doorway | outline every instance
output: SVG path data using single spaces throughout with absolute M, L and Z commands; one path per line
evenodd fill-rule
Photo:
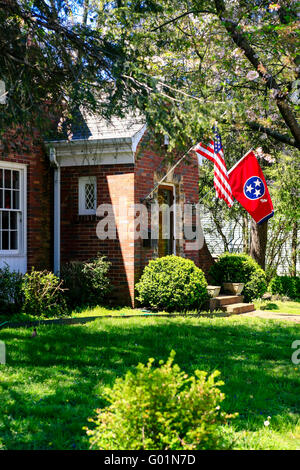
M 174 205 L 174 187 L 169 185 L 161 185 L 158 189 L 158 202 L 160 210 L 159 211 L 159 228 L 158 251 L 158 256 L 161 257 L 173 254 L 175 254 L 174 233 L 174 211 L 170 211 L 170 207 Z

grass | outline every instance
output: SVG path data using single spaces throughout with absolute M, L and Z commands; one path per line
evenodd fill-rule
M 235 449 L 300 449 L 300 424 L 299 411 L 300 367 L 291 363 L 291 343 L 300 337 L 299 326 L 288 322 L 236 317 L 224 318 L 146 318 L 100 319 L 84 325 L 39 326 L 37 337 L 31 338 L 32 329 L 0 329 L 0 340 L 5 341 L 7 352 L 7 365 L 0 365 L 0 449 L 87 449 L 89 445 L 83 426 L 89 425 L 88 418 L 93 415 L 96 408 L 104 406 L 102 395 L 103 387 L 114 383 L 115 378 L 122 376 L 139 362 L 145 363 L 149 357 L 166 360 L 173 348 L 176 352 L 175 360 L 187 373 L 192 373 L 197 369 L 209 371 L 220 370 L 226 396 L 223 406 L 227 412 L 239 412 L 239 417 L 222 429 Z M 269 428 L 264 426 L 264 421 L 271 416 Z
M 71 318 L 78 318 L 96 316 L 100 317 L 109 315 L 110 316 L 136 315 L 141 315 L 147 313 L 142 309 L 135 309 L 128 307 L 114 307 L 113 309 L 108 307 L 97 306 L 95 307 L 84 307 L 76 309 L 69 313 L 66 317 Z M 19 313 L 12 315 L 0 315 L 0 324 L 7 321 L 20 322 L 32 321 L 50 319 L 54 319 L 58 317 L 38 317 L 24 313 Z
M 110 307 L 96 306 L 94 307 L 82 307 L 74 310 L 64 317 L 39 317 L 24 313 L 0 315 L 0 325 L 9 322 L 28 322 L 42 320 L 49 320 L 61 318 L 73 318 L 96 317 L 114 316 L 118 317 L 127 316 L 133 316 L 164 315 L 168 316 L 170 314 L 165 311 L 156 312 L 141 308 L 121 307 L 116 307 L 112 308 Z M 196 316 L 201 315 L 206 316 L 212 314 L 207 311 L 202 311 L 192 310 L 194 311 L 180 312 L 172 312 L 172 314 L 181 316 L 186 314 Z M 214 314 L 221 314 L 221 311 L 215 311 Z
M 155 314 L 155 312 L 150 312 L 146 309 L 138 308 L 134 309 L 129 307 L 115 307 L 113 308 L 109 307 L 97 306 L 95 307 L 85 307 L 79 308 L 71 312 L 68 317 L 78 318 L 96 316 L 102 317 L 105 316 L 116 316 L 139 315 Z M 254 302 L 257 310 L 273 311 L 279 313 L 300 314 L 300 302 L 292 301 L 268 301 L 258 300 Z M 19 322 L 34 321 L 38 320 L 38 317 L 24 313 L 18 313 L 20 314 L 8 315 L 0 315 L 0 325 L 7 321 Z M 192 311 L 186 313 L 193 314 L 198 314 L 200 312 Z M 48 319 L 53 319 L 58 317 L 50 317 L 46 318 L 40 318 L 41 320 Z M 159 315 L 166 314 L 167 316 L 167 312 L 158 312 Z M 180 312 L 173 312 L 181 315 L 183 314 Z M 205 316 L 208 312 L 201 312 Z
M 255 307 L 257 310 L 261 310 L 270 311 L 277 313 L 285 313 L 295 315 L 300 315 L 300 302 L 294 301 L 280 301 L 272 300 L 268 301 L 258 300 L 259 301 L 255 301 Z

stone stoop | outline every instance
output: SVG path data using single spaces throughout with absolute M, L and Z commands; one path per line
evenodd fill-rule
M 228 305 L 223 307 L 222 310 L 224 307 L 224 311 L 231 314 L 240 314 L 250 312 L 255 310 L 254 304 L 252 303 L 235 303 L 237 304 Z
M 210 311 L 221 310 L 230 314 L 239 314 L 254 311 L 255 309 L 253 303 L 244 303 L 243 301 L 244 297 L 241 295 L 220 295 L 210 300 Z

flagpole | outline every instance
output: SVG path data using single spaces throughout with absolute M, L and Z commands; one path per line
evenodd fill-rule
M 145 198 L 141 199 L 141 202 L 145 201 L 149 196 L 153 194 L 159 186 L 167 177 L 181 162 L 189 153 L 193 148 L 192 146 L 178 161 L 168 172 L 156 185 L 154 188 Z
M 235 167 L 246 157 L 249 153 L 253 151 L 253 148 L 252 148 L 247 152 L 245 153 L 247 154 L 242 155 L 244 156 L 240 158 L 232 167 L 228 172 L 228 175 L 232 172 Z
M 209 191 L 206 192 L 204 196 L 203 196 L 201 200 L 198 201 L 198 205 L 199 204 L 205 199 L 208 194 L 209 194 L 214 190 L 215 190 L 214 186 L 213 188 L 210 188 Z

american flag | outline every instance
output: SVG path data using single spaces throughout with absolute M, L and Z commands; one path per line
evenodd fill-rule
M 193 150 L 197 152 L 198 154 L 199 165 L 203 159 L 199 156 L 202 156 L 208 159 L 214 163 L 214 185 L 216 192 L 216 196 L 220 199 L 224 199 L 226 203 L 231 208 L 233 204 L 233 199 L 231 187 L 229 181 L 227 170 L 225 162 L 221 139 L 217 129 L 215 127 L 214 135 L 214 139 L 207 146 L 201 142 L 194 146 Z

